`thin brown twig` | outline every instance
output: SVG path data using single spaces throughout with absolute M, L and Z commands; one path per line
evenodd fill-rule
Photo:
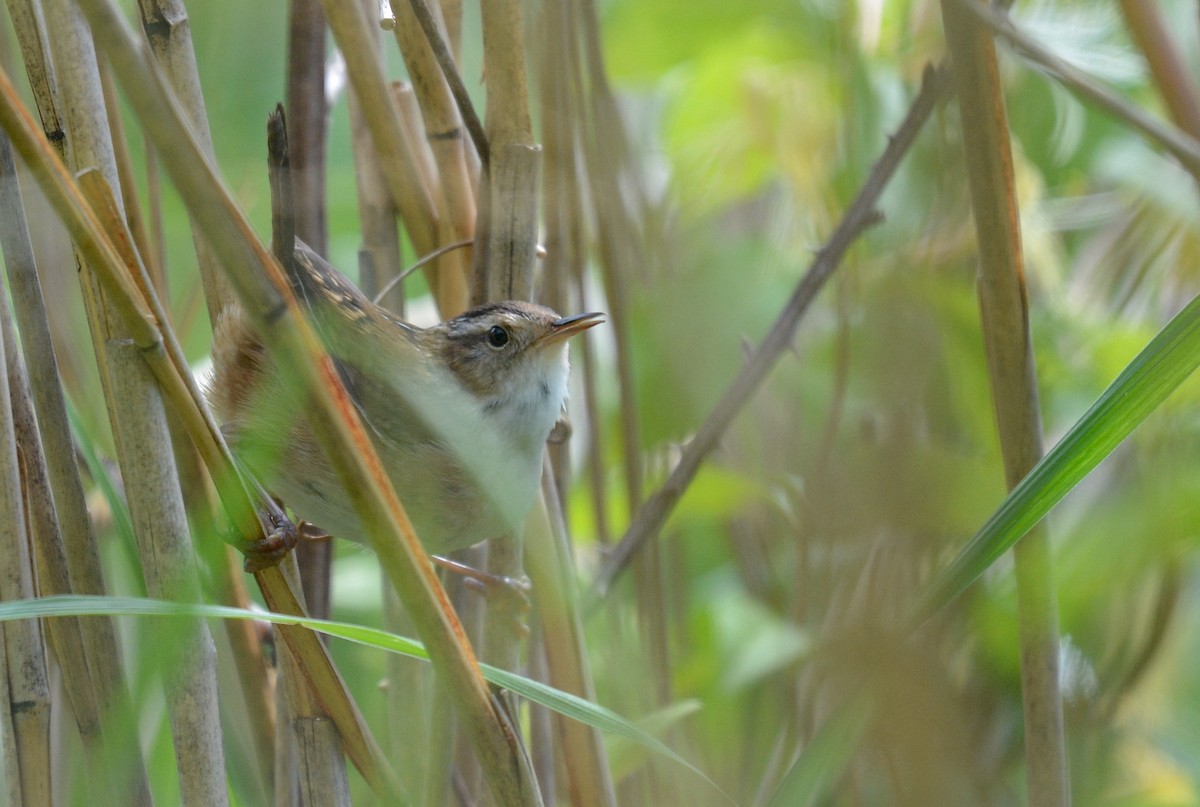
M 474 237 L 457 241 L 439 248 L 421 258 L 402 272 L 389 280 L 373 297 L 373 302 L 379 306 L 384 296 L 388 294 L 393 288 L 417 270 L 446 253 L 474 244 Z
M 1136 105 L 1126 101 L 1110 90 L 1095 82 L 1081 70 L 1063 60 L 1014 25 L 1008 15 L 976 0 L 958 0 L 998 38 L 1004 40 L 1013 51 L 1049 74 L 1067 88 L 1160 145 L 1179 161 L 1185 170 L 1200 180 L 1200 143 L 1178 129 L 1153 118 Z
M 598 598 L 605 597 L 614 582 L 645 543 L 657 535 L 704 462 L 734 418 L 755 393 L 779 357 L 791 344 L 800 320 L 853 242 L 881 217 L 875 206 L 892 176 L 934 108 L 943 98 L 949 86 L 947 68 L 930 66 L 926 71 L 921 88 L 896 132 L 889 139 L 887 146 L 835 231 L 820 250 L 762 343 L 752 354 L 682 453 L 680 460 L 661 487 L 645 501 L 635 514 L 625 535 L 606 560 L 593 585 L 593 594 Z

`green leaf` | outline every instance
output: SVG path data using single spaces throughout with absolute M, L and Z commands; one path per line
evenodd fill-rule
M 0 622 L 34 618 L 96 615 L 190 617 L 267 621 L 277 624 L 301 625 L 314 631 L 378 649 L 428 661 L 428 655 L 420 642 L 377 629 L 355 624 L 248 610 L 220 605 L 180 603 L 141 598 L 73 595 L 0 602 Z M 630 740 L 681 765 L 698 776 L 731 801 L 712 780 L 678 754 L 650 734 L 608 709 L 548 685 L 481 663 L 484 678 L 492 684 L 502 687 L 546 708 L 590 726 Z
M 1200 297 L 1195 298 L 1171 320 L 1127 366 L 1086 413 L 1012 491 L 949 566 L 927 588 L 914 613 L 918 625 L 957 596 L 1044 517 L 1063 498 L 1109 454 L 1194 371 L 1200 361 Z

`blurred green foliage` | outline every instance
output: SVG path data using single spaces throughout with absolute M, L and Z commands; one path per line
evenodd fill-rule
M 804 736 L 831 684 L 820 670 L 844 662 L 829 645 L 857 643 L 892 624 L 908 595 L 976 529 L 1004 494 L 974 286 L 974 244 L 955 106 L 946 105 L 924 133 L 880 206 L 887 220 L 864 238 L 801 326 L 794 355 L 785 357 L 668 526 L 663 557 L 680 572 L 667 587 L 687 604 L 672 622 L 676 693 L 705 703 L 694 731 L 710 740 L 715 771 L 746 783 L 769 770 L 717 755 L 717 736 L 736 736 L 767 753 L 766 737 Z M 757 343 L 881 149 L 925 63 L 940 59 L 937 4 L 617 2 L 608 3 L 604 20 L 608 61 L 631 111 L 630 121 L 668 224 L 637 294 L 635 327 L 642 436 L 650 446 L 686 440 L 730 381 L 748 343 Z M 1191 804 L 1196 800 L 1195 675 L 1185 653 L 1199 615 L 1193 591 L 1197 447 L 1196 382 L 1189 382 L 1058 509 L 1050 521 L 1061 613 L 1072 771 L 1080 804 Z M 1070 425 L 1195 289 L 1197 201 L 1194 181 L 1124 127 L 1076 101 L 1046 78 L 1003 56 L 1031 293 L 1031 312 L 1047 446 Z M 1009 563 L 1003 560 L 959 604 L 925 659 L 940 676 L 908 692 L 947 700 L 946 722 L 911 725 L 915 741 L 942 727 L 974 738 L 958 757 L 940 760 L 916 789 L 950 798 L 965 777 L 981 803 L 1016 804 L 1023 798 L 1015 592 Z M 1156 93 L 1115 9 L 1084 3 L 1021 7 L 1022 24 L 1094 76 L 1157 111 Z M 873 766 L 864 749 L 831 803 L 919 803 L 892 790 L 903 778 Z M 760 644 L 762 606 L 813 644 L 776 676 L 742 676 L 737 670 L 768 669 L 787 654 L 782 636 Z M 1178 45 L 1195 64 L 1197 41 L 1194 7 L 1163 3 Z M 878 636 L 849 657 L 904 668 L 904 655 Z M 895 763 L 915 756 L 869 732 L 865 744 Z M 763 701 L 780 709 L 764 719 Z
M 979 324 L 973 235 L 956 110 L 951 103 L 936 113 L 883 199 L 884 220 L 855 247 L 802 324 L 795 344 L 694 483 L 661 539 L 669 665 L 643 648 L 644 623 L 628 581 L 586 626 L 600 700 L 630 716 L 657 712 L 652 682 L 663 676 L 670 703 L 688 705 L 666 722 L 665 736 L 743 803 L 763 803 L 856 680 L 882 670 L 887 689 L 845 763 L 851 773 L 829 778 L 827 804 L 1021 804 L 1024 797 L 1015 589 L 1008 560 L 1001 561 L 926 633 L 908 645 L 895 636 L 899 621 L 920 586 L 959 549 L 1003 497 L 1004 484 Z M 937 3 L 810 0 L 610 0 L 601 4 L 604 50 L 651 200 L 645 234 L 649 266 L 631 267 L 635 392 L 650 489 L 663 478 L 677 446 L 693 433 L 765 331 L 866 175 L 911 98 L 925 66 L 942 58 Z M 1195 664 L 1200 623 L 1195 554 L 1200 487 L 1200 387 L 1191 380 L 1056 510 L 1049 522 L 1061 616 L 1070 755 L 1078 805 L 1179 805 L 1200 803 L 1200 675 Z M 1082 105 L 1037 72 L 1002 53 L 1023 226 L 1041 403 L 1048 445 L 1078 418 L 1159 327 L 1195 293 L 1200 265 L 1200 209 L 1193 180 L 1122 125 Z M 286 4 L 209 2 L 189 6 L 220 171 L 264 237 L 269 227 L 263 132 L 266 114 L 284 95 Z M 1017 4 L 1023 24 L 1090 73 L 1158 113 L 1157 95 L 1110 4 L 1078 2 Z M 331 110 L 329 217 L 334 263 L 352 269 L 359 240 L 344 93 Z M 166 225 L 173 301 L 193 357 L 207 349 L 186 216 L 168 193 Z M 365 549 L 339 542 L 336 619 L 378 624 L 374 571 Z M 602 364 L 606 515 L 617 536 L 627 521 L 611 366 Z M 384 659 L 363 648 L 333 645 L 360 708 L 382 734 Z M 596 520 L 585 484 L 568 502 L 584 583 L 595 566 Z M 1194 3 L 1161 3 L 1190 64 L 1200 63 Z M 478 91 L 478 41 L 468 36 L 467 79 Z M 708 800 L 676 782 L 673 803 Z

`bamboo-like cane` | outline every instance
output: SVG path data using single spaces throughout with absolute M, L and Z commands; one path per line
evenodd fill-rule
M 410 611 L 446 688 L 455 693 L 456 703 L 498 799 L 517 804 L 536 804 L 537 792 L 517 739 L 495 711 L 487 688 L 420 543 L 336 374 L 311 328 L 304 321 L 278 265 L 256 239 L 244 217 L 221 186 L 211 165 L 194 143 L 175 104 L 114 6 L 104 0 L 93 0 L 83 7 L 115 71 L 188 207 L 218 252 L 245 310 L 288 378 L 296 380 L 295 393 L 313 401 L 309 413 L 316 433 L 366 527 L 366 535 Z M 353 7 L 355 16 L 363 15 L 358 4 L 339 4 L 340 8 Z M 249 265 L 254 271 L 231 274 Z
M 41 624 L 33 619 L 6 623 L 2 628 L 4 688 L 7 697 L 3 701 L 5 741 L 3 747 L 6 771 L 10 777 L 10 804 L 51 804 L 50 725 L 50 692 Z M 33 527 L 27 518 L 23 499 L 18 447 L 7 362 L 0 364 L 0 599 L 9 601 L 32 598 L 35 594 L 33 558 L 30 551 L 29 530 Z M 4 327 L 0 329 L 0 349 L 7 357 L 15 354 L 16 345 L 10 341 L 14 337 L 6 304 L 3 313 Z M 19 383 L 12 383 L 12 394 L 21 389 Z
M 1042 457 L 1042 430 L 1036 372 L 1033 357 L 1018 210 L 1009 131 L 994 42 L 984 28 L 955 0 L 942 0 L 942 12 L 961 114 L 968 181 L 979 248 L 979 299 L 989 375 L 1008 488 L 1014 488 Z M 1060 684 L 1058 618 L 1048 536 L 1041 526 L 1029 532 L 1013 550 L 1018 592 L 1022 696 L 1025 720 L 1025 759 L 1030 804 L 1036 807 L 1065 807 L 1071 803 Z

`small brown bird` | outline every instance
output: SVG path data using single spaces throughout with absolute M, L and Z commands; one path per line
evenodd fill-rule
M 432 553 L 445 553 L 519 529 L 535 498 L 544 444 L 565 405 L 569 373 L 566 339 L 603 321 L 603 314 L 591 313 L 563 318 L 544 306 L 515 301 L 483 305 L 428 329 L 414 327 L 374 304 L 315 253 L 298 241 L 293 281 L 346 386 L 425 548 Z M 333 535 L 362 541 L 363 529 L 306 419 L 304 402 L 292 398 L 257 334 L 237 308 L 225 312 L 214 332 L 213 375 L 207 394 L 235 451 L 265 486 L 304 519 Z

